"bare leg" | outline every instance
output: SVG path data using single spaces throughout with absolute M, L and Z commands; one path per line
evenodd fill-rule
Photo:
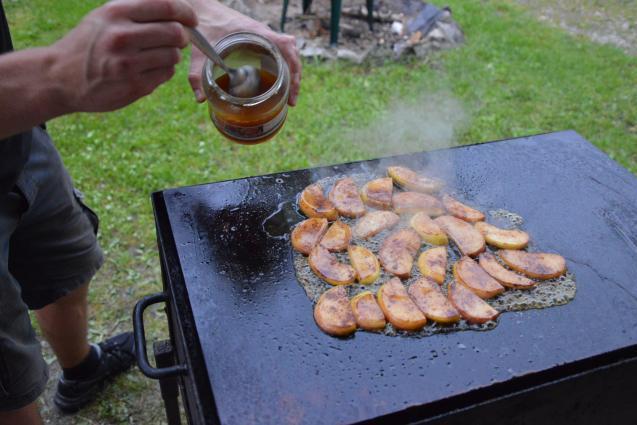
M 34 402 L 24 407 L 16 410 L 8 411 L 0 411 L 0 425 L 13 425 L 17 424 L 32 425 L 42 425 L 42 421 L 39 414 L 37 402 Z
M 88 304 L 87 297 L 89 284 L 85 284 L 51 304 L 35 312 L 40 327 L 45 338 L 51 346 L 62 368 L 71 368 L 82 362 L 89 353 L 90 347 L 87 339 L 88 323 Z

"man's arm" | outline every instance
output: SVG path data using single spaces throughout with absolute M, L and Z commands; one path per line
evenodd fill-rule
M 187 45 L 188 39 L 183 26 L 197 26 L 197 19 L 190 5 L 183 0 L 114 0 L 88 14 L 77 27 L 56 43 L 48 47 L 31 49 L 0 55 L 0 139 L 25 131 L 37 124 L 61 115 L 74 112 L 98 112 L 114 110 L 125 106 L 150 93 L 158 86 L 172 77 L 175 65 L 180 59 L 180 50 Z
M 290 94 L 288 103 L 293 107 L 296 103 L 300 88 L 301 74 L 301 63 L 294 36 L 273 32 L 267 25 L 256 21 L 214 0 L 188 0 L 192 5 L 199 19 L 199 29 L 213 44 L 227 34 L 240 31 L 250 31 L 258 34 L 272 41 L 280 50 L 287 62 L 290 69 L 291 80 L 290 85 Z M 205 56 L 197 49 L 193 47 L 189 77 L 189 81 L 198 102 L 202 102 L 206 99 L 203 91 L 202 80 L 202 69 L 205 62 Z

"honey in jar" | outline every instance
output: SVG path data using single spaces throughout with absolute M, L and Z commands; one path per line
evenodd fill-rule
M 210 117 L 214 125 L 224 136 L 233 141 L 244 144 L 257 144 L 272 138 L 281 128 L 287 116 L 287 104 L 290 79 L 288 66 L 277 47 L 268 40 L 253 33 L 242 32 L 232 34 L 219 41 L 215 47 L 228 66 L 238 68 L 244 65 L 251 65 L 259 70 L 260 82 L 258 93 L 254 96 L 248 98 L 232 96 L 229 92 L 229 76 L 219 67 L 210 61 L 206 61 L 203 71 L 203 85 L 208 101 Z

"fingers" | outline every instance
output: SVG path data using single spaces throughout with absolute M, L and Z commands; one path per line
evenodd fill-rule
M 157 87 L 171 79 L 175 72 L 175 66 L 170 66 L 168 67 L 158 68 L 149 70 L 140 75 L 142 83 L 138 87 L 139 92 L 137 93 L 138 97 L 143 97 L 153 92 Z
M 200 103 L 204 102 L 206 99 L 203 89 L 202 80 L 202 71 L 205 61 L 205 56 L 197 49 L 191 49 L 191 61 L 189 74 L 188 79 L 194 94 L 197 102 Z
M 183 48 L 187 46 L 189 42 L 188 36 L 182 25 L 175 22 L 155 22 L 149 23 L 135 24 L 133 28 L 127 35 L 130 40 L 125 40 L 127 46 L 133 46 L 140 49 L 144 49 L 160 47 L 172 47 Z
M 290 71 L 290 92 L 288 100 L 288 104 L 291 106 L 296 106 L 297 101 L 300 90 L 300 84 L 302 73 L 302 66 L 296 46 L 295 38 L 293 36 L 285 35 L 279 35 L 276 43 L 288 64 Z
M 183 25 L 193 27 L 197 26 L 197 18 L 194 11 L 188 2 L 184 0 L 120 0 L 111 2 L 109 6 L 113 13 L 137 22 L 174 21 L 181 23 Z

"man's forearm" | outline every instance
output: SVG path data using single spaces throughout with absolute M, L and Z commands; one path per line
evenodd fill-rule
M 25 131 L 40 123 L 68 112 L 64 100 L 64 92 L 60 81 L 55 78 L 55 70 L 58 63 L 58 57 L 55 50 L 51 48 L 34 48 L 0 55 L 0 139 Z

